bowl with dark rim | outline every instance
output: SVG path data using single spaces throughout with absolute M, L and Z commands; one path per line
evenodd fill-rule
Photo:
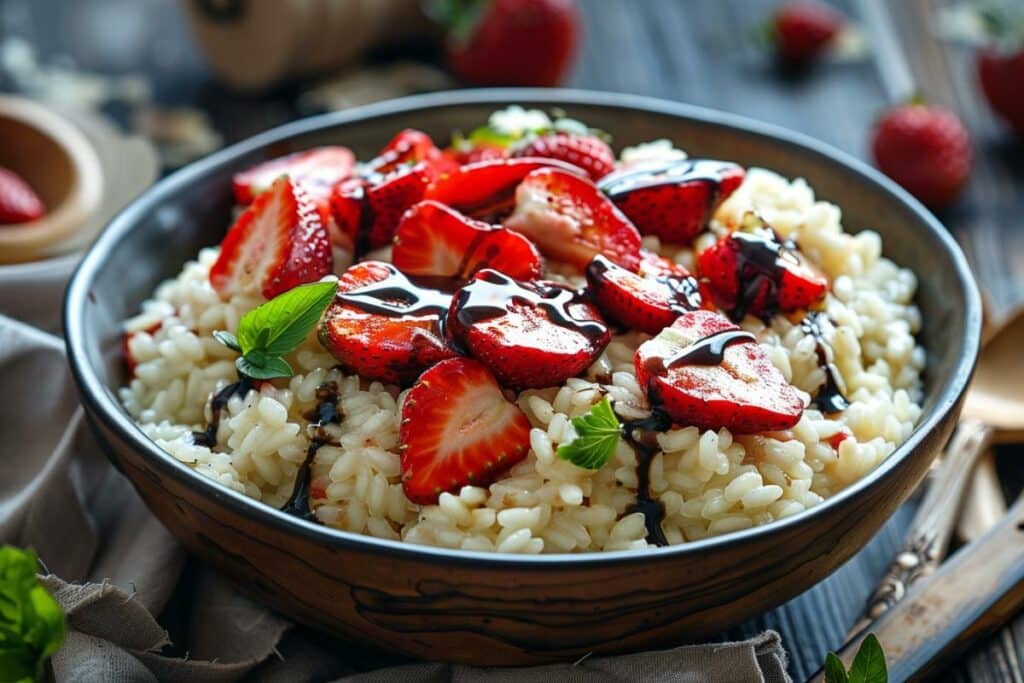
M 864 545 L 917 486 L 953 428 L 978 353 L 981 313 L 979 294 L 960 249 L 934 217 L 900 188 L 858 160 L 799 134 L 724 113 L 644 97 L 564 90 L 492 89 L 419 95 L 303 120 L 263 133 L 186 167 L 155 185 L 117 216 L 88 252 L 69 286 L 64 310 L 68 355 L 86 412 L 114 464 L 130 479 L 152 511 L 191 552 L 233 579 L 244 592 L 294 619 L 334 635 L 421 658 L 480 664 L 518 664 L 571 660 L 587 652 L 616 653 L 665 646 L 712 635 L 786 601 L 829 575 Z M 321 144 L 343 144 L 367 159 L 399 129 L 413 126 L 443 140 L 454 130 L 470 130 L 495 109 L 512 104 L 558 109 L 616 135 L 617 146 L 666 137 L 693 155 L 727 159 L 807 179 L 818 196 L 842 207 L 847 230 L 874 229 L 882 235 L 887 256 L 921 275 L 917 300 L 924 321 L 920 339 L 928 353 L 922 418 L 910 438 L 872 472 L 815 508 L 767 525 L 681 545 L 637 551 L 564 555 L 516 556 L 425 547 L 344 532 L 293 517 L 214 483 L 161 451 L 121 408 L 115 392 L 125 381 L 120 342 L 122 321 L 134 314 L 160 281 L 173 276 L 203 246 L 219 244 L 232 212 L 231 174 L 265 159 Z

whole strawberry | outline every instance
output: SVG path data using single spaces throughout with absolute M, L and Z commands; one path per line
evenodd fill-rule
M 984 95 L 994 112 L 1007 121 L 1019 134 L 1024 135 L 1024 80 L 1024 11 L 1019 10 L 1015 13 L 991 7 L 979 10 L 979 18 L 984 29 L 984 43 L 977 55 L 977 72 Z
M 872 149 L 877 166 L 885 173 L 924 203 L 932 207 L 940 207 L 950 203 L 958 196 L 969 176 L 973 155 L 971 141 L 965 128 L 955 114 L 941 107 L 913 103 L 894 107 L 887 111 L 877 124 L 874 133 Z
M 446 57 L 451 70 L 463 81 L 483 85 L 555 86 L 562 82 L 571 64 L 579 39 L 579 19 L 575 0 L 449 0 L 435 4 L 443 10 L 435 13 L 451 27 L 446 44 Z
M 777 56 L 783 65 L 790 68 L 806 68 L 816 60 L 829 46 L 841 30 L 844 20 L 840 14 L 828 6 L 812 0 L 796 0 L 787 3 L 778 9 L 773 18 L 770 27 L 770 38 L 774 45 Z

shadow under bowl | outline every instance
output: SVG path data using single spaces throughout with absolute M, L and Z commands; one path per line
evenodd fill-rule
M 421 95 L 305 120 L 267 132 L 189 166 L 156 185 L 118 216 L 90 250 L 69 286 L 65 307 L 65 327 L 71 365 L 89 416 L 116 465 L 129 477 L 151 509 L 190 551 L 234 579 L 243 591 L 294 619 L 336 635 L 421 658 L 494 665 L 571 660 L 587 652 L 610 653 L 647 649 L 710 636 L 786 601 L 829 575 L 863 546 L 916 487 L 951 432 L 978 352 L 981 314 L 979 295 L 962 253 L 937 220 L 902 190 L 863 163 L 804 136 L 723 113 L 642 97 L 562 90 L 496 89 Z M 912 436 L 870 474 L 813 509 L 761 527 L 676 546 L 643 551 L 572 555 L 506 556 L 409 545 L 340 531 L 297 519 L 225 489 L 161 452 L 135 425 L 119 404 L 115 392 L 125 379 L 120 356 L 120 326 L 163 279 L 174 276 L 200 247 L 219 243 L 231 216 L 231 174 L 264 159 L 321 144 L 347 144 L 363 159 L 373 155 L 399 128 L 416 127 L 444 140 L 452 130 L 472 130 L 494 109 L 511 104 L 564 109 L 568 115 L 615 134 L 618 146 L 666 137 L 695 156 L 724 158 L 806 179 L 821 198 L 840 205 L 848 229 L 874 228 L 883 237 L 886 255 L 920 275 L 917 299 L 924 319 L 920 339 L 927 352 L 923 414 Z

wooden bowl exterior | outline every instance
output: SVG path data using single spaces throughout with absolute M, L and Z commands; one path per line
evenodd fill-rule
M 89 415 L 116 465 L 129 477 L 151 509 L 189 550 L 233 578 L 242 590 L 296 620 L 351 640 L 417 657 L 475 664 L 520 664 L 570 660 L 584 654 L 635 651 L 709 636 L 784 602 L 827 576 L 862 547 L 918 484 L 951 431 L 978 351 L 980 300 L 961 253 L 931 215 L 875 173 L 815 143 L 723 115 L 648 99 L 564 91 L 496 90 L 422 96 L 293 124 L 221 153 L 161 183 L 121 215 L 93 248 L 70 288 L 64 315 L 71 361 Z M 132 312 L 160 279 L 170 276 L 202 245 L 218 242 L 230 210 L 229 174 L 262 158 L 328 141 L 350 145 L 363 156 L 379 146 L 399 127 L 413 126 L 439 135 L 452 128 L 468 129 L 498 105 L 534 102 L 559 107 L 595 126 L 622 132 L 620 144 L 667 136 L 700 155 L 721 156 L 806 177 L 823 197 L 847 207 L 851 227 L 872 226 L 884 235 L 887 254 L 918 271 L 943 274 L 921 280 L 919 303 L 923 311 L 929 359 L 924 416 L 910 440 L 865 479 L 812 510 L 774 524 L 690 544 L 641 552 L 529 557 L 499 556 L 417 547 L 340 532 L 292 518 L 219 487 L 160 452 L 117 406 L 113 391 L 123 382 L 119 358 L 119 321 Z M 170 244 L 161 236 L 173 228 L 180 237 Z M 105 275 L 130 260 L 134 269 Z

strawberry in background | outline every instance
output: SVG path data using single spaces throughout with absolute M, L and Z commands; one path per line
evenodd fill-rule
M 816 61 L 833 45 L 844 25 L 845 21 L 841 14 L 827 5 L 815 0 L 794 0 L 785 3 L 776 11 L 766 27 L 766 39 L 774 48 L 777 57 L 781 65 L 790 69 L 806 69 Z
M 1024 136 L 1024 12 L 1015 17 L 995 11 L 982 11 L 981 16 L 988 42 L 977 53 L 977 71 L 982 90 L 993 111 L 1010 125 L 1019 135 Z
M 893 107 L 884 114 L 875 127 L 872 148 L 875 163 L 882 171 L 931 208 L 937 208 L 950 204 L 961 192 L 969 177 L 973 155 L 972 144 L 964 125 L 954 113 L 941 107 L 913 102 Z
M 575 0 L 438 0 L 429 4 L 430 13 L 447 28 L 446 59 L 451 70 L 462 80 L 476 85 L 556 86 L 564 80 L 574 57 L 580 36 L 580 21 Z
M 45 206 L 30 186 L 19 175 L 8 169 L 0 166 L 0 225 L 12 225 L 24 223 L 36 220 L 44 216 L 46 212 Z

